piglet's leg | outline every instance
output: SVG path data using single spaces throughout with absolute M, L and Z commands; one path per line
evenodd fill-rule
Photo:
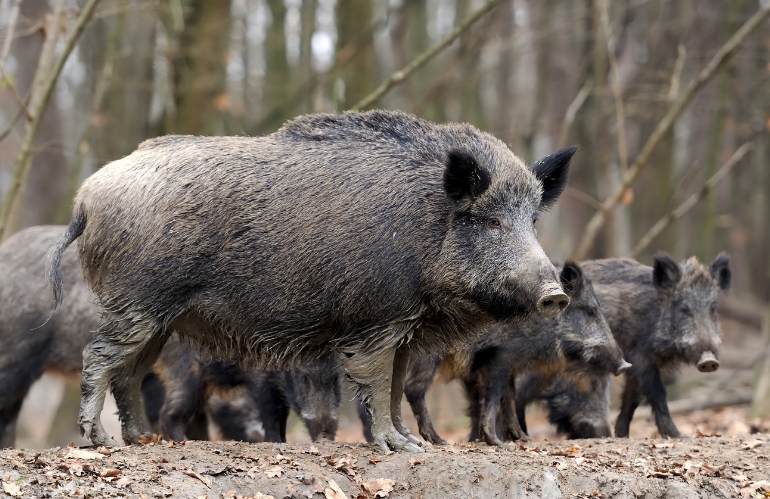
M 528 441 L 529 439 L 525 429 L 521 426 L 520 422 L 524 420 L 523 413 L 523 406 L 521 411 L 522 415 L 521 419 L 519 418 L 518 411 L 516 388 L 514 381 L 515 377 L 515 372 L 505 387 L 502 397 L 501 404 L 502 433 L 504 441 Z
M 650 368 L 644 375 L 642 387 L 643 393 L 649 402 L 656 421 L 656 425 L 661 436 L 666 437 L 678 438 L 682 436 L 676 427 L 670 414 L 666 397 L 666 390 L 661 378 L 660 371 L 656 368 Z
M 408 439 L 395 428 L 392 418 L 392 402 L 391 393 L 394 377 L 394 360 L 396 352 L 395 347 L 377 349 L 371 352 L 356 352 L 344 357 L 342 362 L 348 376 L 358 387 L 358 393 L 372 415 L 372 433 L 375 443 L 384 451 L 390 450 L 399 451 L 424 452 L 422 448 Z M 401 376 L 405 375 L 402 371 Z
M 428 411 L 425 397 L 428 389 L 432 382 L 439 363 L 437 359 L 430 362 L 426 362 L 417 369 L 410 369 L 410 373 L 405 386 L 405 394 L 414 415 L 417 421 L 420 434 L 425 440 L 434 444 L 445 445 L 447 442 L 439 436 L 434 427 Z

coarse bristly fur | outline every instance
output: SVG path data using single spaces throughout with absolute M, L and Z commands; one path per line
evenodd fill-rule
M 669 413 L 661 370 L 673 368 L 683 364 L 698 365 L 705 354 L 714 360 L 709 363 L 717 367 L 721 334 L 716 311 L 718 293 L 729 288 L 731 274 L 728 255 L 720 254 L 709 267 L 692 257 L 679 264 L 664 253 L 655 257 L 653 268 L 629 259 L 620 258 L 583 262 L 582 267 L 591 280 L 611 329 L 632 367 L 627 372 L 620 414 L 615 426 L 616 436 L 626 438 L 634 411 L 643 400 L 651 405 L 659 432 L 664 438 L 681 436 Z
M 71 225 L 49 256 L 48 271 L 57 301 L 61 299 L 60 254 L 79 235 L 78 247 L 85 278 L 98 297 L 102 308 L 102 325 L 84 354 L 83 400 L 80 426 L 95 442 L 113 444 L 98 423 L 98 411 L 110 378 L 113 390 L 127 392 L 117 400 L 127 441 L 138 441 L 142 426 L 135 420 L 134 374 L 148 369 L 171 330 L 224 358 L 239 357 L 242 361 L 276 368 L 332 350 L 341 355 L 346 371 L 374 406 L 384 406 L 386 395 L 382 370 L 403 362 L 393 349 L 409 342 L 409 348 L 430 351 L 475 333 L 493 320 L 518 316 L 534 310 L 542 297 L 561 290 L 554 271 L 537 242 L 532 220 L 542 203 L 563 190 L 573 150 L 562 153 L 533 170 L 526 167 L 502 142 L 468 125 L 428 123 L 398 111 L 375 111 L 301 116 L 267 137 L 168 137 L 145 141 L 133 154 L 109 164 L 87 179 L 76 195 Z M 416 450 L 393 432 L 385 418 L 380 428 L 380 446 Z

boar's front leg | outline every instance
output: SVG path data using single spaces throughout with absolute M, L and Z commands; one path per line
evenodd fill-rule
M 667 402 L 665 387 L 661 377 L 660 371 L 656 366 L 651 366 L 645 372 L 642 380 L 641 389 L 644 395 L 649 402 L 656 421 L 656 425 L 660 434 L 664 438 L 668 437 L 677 438 L 683 437 L 677 429 L 670 414 Z
M 357 386 L 359 394 L 372 416 L 372 435 L 376 444 L 384 451 L 388 450 L 418 452 L 425 451 L 420 446 L 412 442 L 395 428 L 392 418 L 392 402 L 391 395 L 394 378 L 394 360 L 396 352 L 395 347 L 377 349 L 371 352 L 359 351 L 343 357 L 342 362 L 348 376 Z M 398 378 L 403 382 L 403 372 Z
M 409 366 L 410 354 L 406 346 L 402 346 L 396 350 L 394 358 L 393 371 L 393 377 L 391 387 L 391 418 L 396 429 L 411 442 L 418 445 L 423 444 L 420 440 L 412 434 L 403 421 L 401 407 L 401 403 L 404 393 L 406 380 Z
M 641 395 L 639 387 L 640 381 L 637 373 L 626 373 L 626 379 L 623 391 L 620 411 L 615 426 L 615 436 L 622 438 L 629 436 L 630 423 L 636 409 L 639 405 L 641 401 Z

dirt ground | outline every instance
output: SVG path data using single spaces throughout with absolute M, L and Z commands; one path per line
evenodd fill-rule
M 11 449 L 0 452 L 0 475 L 5 495 L 23 497 L 123 497 L 290 498 L 365 499 L 382 497 L 401 498 L 459 498 L 678 497 L 764 497 L 770 494 L 770 434 L 756 434 L 741 437 L 707 436 L 671 441 L 655 439 L 610 439 L 512 444 L 500 449 L 481 444 L 456 444 L 444 447 L 429 447 L 424 454 L 383 453 L 369 444 L 338 443 L 306 444 L 252 444 L 225 442 L 154 443 L 108 450 L 69 447 L 40 450 Z

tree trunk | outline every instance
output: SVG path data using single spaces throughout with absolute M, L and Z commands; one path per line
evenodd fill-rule
M 350 108 L 374 89 L 377 83 L 377 68 L 371 26 L 373 18 L 372 0 L 338 0 L 336 12 L 338 33 L 337 50 L 348 50 L 352 51 L 351 55 L 339 70 L 339 75 L 344 83 L 344 94 L 341 100 L 341 108 L 346 109 Z

